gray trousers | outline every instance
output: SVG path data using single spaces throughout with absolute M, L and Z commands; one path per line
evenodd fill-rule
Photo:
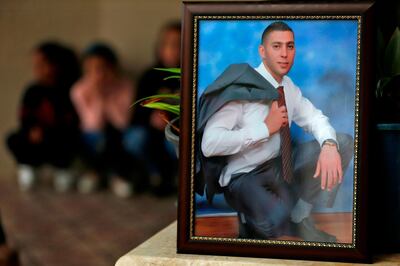
M 300 199 L 313 205 L 316 204 L 322 191 L 320 178 L 313 178 L 317 162 L 321 149 L 318 141 L 311 141 L 293 147 L 293 160 L 294 180 L 289 184 L 283 180 L 281 172 L 281 161 L 280 157 L 269 160 L 248 173 L 241 173 L 233 175 L 229 184 L 224 189 L 224 195 L 226 200 L 231 207 L 243 215 L 246 222 L 256 236 L 266 239 L 279 236 L 287 231 L 290 219 L 290 214 L 295 203 Z M 349 163 L 353 155 L 353 140 L 351 136 L 346 134 L 338 134 L 337 137 L 342 163 L 343 173 L 347 168 Z M 328 193 L 328 200 L 324 203 L 328 207 L 332 207 L 336 196 L 339 185 L 338 185 Z

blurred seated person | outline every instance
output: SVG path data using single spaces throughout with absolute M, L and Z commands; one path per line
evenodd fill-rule
M 44 42 L 35 48 L 32 55 L 34 81 L 28 86 L 23 95 L 19 108 L 19 127 L 17 131 L 10 134 L 7 139 L 8 147 L 18 163 L 17 175 L 19 187 L 23 190 L 30 190 L 36 182 L 40 167 L 46 165 L 50 166 L 54 175 L 53 181 L 56 190 L 62 192 L 68 190 L 73 184 L 74 178 L 70 168 L 76 155 L 76 151 L 78 135 L 78 123 L 77 116 L 70 101 L 69 92 L 72 85 L 79 77 L 80 71 L 77 58 L 73 51 L 55 42 Z
M 165 140 L 164 129 L 167 123 L 165 117 L 169 115 L 169 120 L 173 119 L 170 114 L 160 111 L 139 107 L 135 108 L 135 113 L 133 119 L 133 123 L 137 128 L 141 127 L 146 129 L 146 140 L 142 143 L 147 143 L 146 147 L 148 159 L 147 170 L 149 173 L 149 181 L 154 193 L 160 196 L 168 195 L 176 191 L 177 158 L 172 144 Z M 180 44 L 181 24 L 175 22 L 166 25 L 161 29 L 156 47 L 156 61 L 154 65 L 144 72 L 139 80 L 138 87 L 138 99 L 156 94 L 165 93 L 179 93 L 180 83 L 179 79 L 164 79 L 172 74 L 167 72 L 154 69 L 155 68 L 180 68 Z
M 79 115 L 83 142 L 83 157 L 87 170 L 78 181 L 78 190 L 84 193 L 92 192 L 100 186 L 109 184 L 113 192 L 119 197 L 129 197 L 133 191 L 132 182 L 139 179 L 132 180 L 134 175 L 141 176 L 140 165 L 135 165 L 136 160 L 129 147 L 129 124 L 132 112 L 130 108 L 134 98 L 134 91 L 131 81 L 122 75 L 117 56 L 113 50 L 105 44 L 95 43 L 86 49 L 83 56 L 83 76 L 74 86 L 71 93 L 71 98 Z

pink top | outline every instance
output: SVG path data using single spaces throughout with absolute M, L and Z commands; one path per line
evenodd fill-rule
M 73 87 L 71 91 L 71 99 L 80 118 L 81 128 L 84 131 L 98 131 L 102 129 L 107 121 L 109 123 L 118 129 L 123 129 L 127 127 L 133 110 L 129 108 L 133 102 L 134 94 L 132 83 L 127 79 L 119 79 L 108 85 L 101 88 L 97 86 L 88 79 L 82 78 Z

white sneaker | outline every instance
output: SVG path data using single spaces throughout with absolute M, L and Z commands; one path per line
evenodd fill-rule
M 58 192 L 65 192 L 69 191 L 73 187 L 74 181 L 74 177 L 70 170 L 63 169 L 57 169 L 54 174 L 54 189 Z
M 24 191 L 28 191 L 29 190 L 34 186 L 36 179 L 35 173 L 33 167 L 28 165 L 20 164 L 19 166 L 18 164 L 17 175 L 18 183 L 20 190 Z
M 133 195 L 133 189 L 131 184 L 127 181 L 117 176 L 113 176 L 110 181 L 110 187 L 113 193 L 117 196 L 121 198 L 127 198 Z
M 84 194 L 88 194 L 93 192 L 98 189 L 99 183 L 99 176 L 94 172 L 86 172 L 88 173 L 84 173 L 79 179 L 77 185 L 77 189 L 80 193 Z

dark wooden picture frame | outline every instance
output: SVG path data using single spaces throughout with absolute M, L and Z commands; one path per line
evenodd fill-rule
M 180 135 L 180 150 L 179 154 L 180 162 L 177 252 L 183 253 L 242 256 L 299 259 L 369 262 L 371 258 L 367 237 L 368 203 L 368 153 L 369 149 L 368 140 L 370 125 L 370 100 L 372 96 L 374 80 L 373 67 L 374 10 L 372 2 L 327 3 L 305 2 L 267 2 L 183 2 L 183 28 L 182 77 Z M 274 20 L 297 19 L 309 20 L 332 19 L 354 19 L 358 21 L 358 47 L 356 95 L 355 99 L 354 144 L 354 172 L 353 215 L 352 219 L 353 227 L 352 242 L 347 244 L 336 244 L 315 242 L 293 241 L 276 241 L 195 236 L 194 231 L 195 186 L 196 156 L 195 152 L 196 148 L 197 92 L 198 82 L 198 50 L 199 38 L 198 33 L 199 21 L 212 19 L 227 20 L 253 20 L 270 19 Z

